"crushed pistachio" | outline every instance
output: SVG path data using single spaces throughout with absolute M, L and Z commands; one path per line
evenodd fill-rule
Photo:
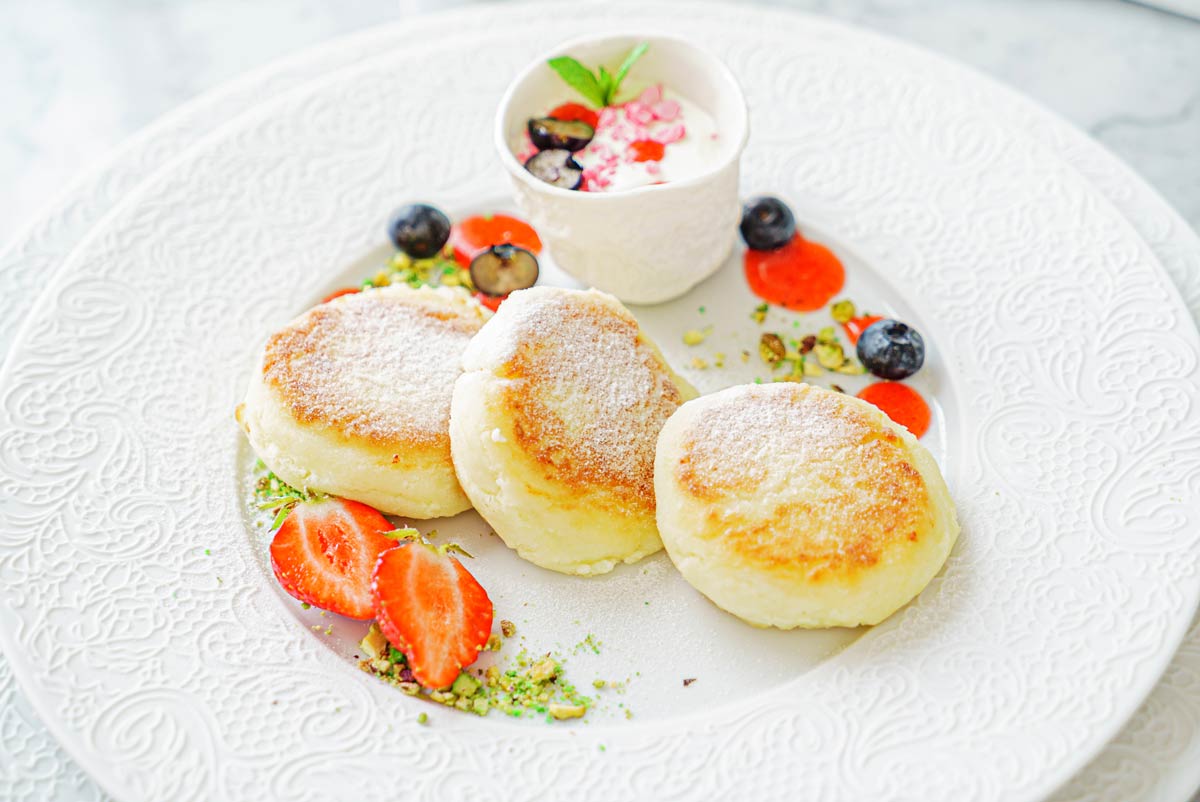
M 583 717 L 587 711 L 587 707 L 583 705 L 574 705 L 553 703 L 548 706 L 549 713 L 554 719 L 562 720 Z
M 550 657 L 546 657 L 534 664 L 530 672 L 530 678 L 535 682 L 544 682 L 556 677 L 558 670 L 558 663 Z
M 421 712 L 417 717 L 417 723 L 423 725 L 427 723 L 429 719 L 427 713 Z
M 707 326 L 702 329 L 690 329 L 685 332 L 683 336 L 683 342 L 689 346 L 695 346 L 701 344 L 712 334 L 713 326 Z
M 833 327 L 822 328 L 815 336 L 811 335 L 804 338 L 801 349 L 811 344 L 810 351 L 817 361 L 823 368 L 847 375 L 859 375 L 865 372 L 863 366 L 846 355 Z
M 762 303 L 755 307 L 750 318 L 760 325 L 764 323 L 769 309 L 768 304 Z
M 502 647 L 502 641 L 500 637 L 493 632 L 489 637 L 485 645 L 484 649 L 488 651 L 499 651 Z
M 412 527 L 402 527 L 386 532 L 380 533 L 385 537 L 395 540 L 408 540 L 420 538 L 420 532 L 416 529 Z
M 786 357 L 786 348 L 781 338 L 776 334 L 770 332 L 761 334 L 759 346 L 759 353 L 762 360 L 769 365 L 774 366 Z
M 812 351 L 817 343 L 817 337 L 814 335 L 807 335 L 800 341 L 799 350 L 801 354 L 806 354 Z
M 451 692 L 460 697 L 472 697 L 482 684 L 468 673 L 462 672 L 455 680 L 451 687 Z
M 691 367 L 698 370 L 704 370 L 708 368 L 708 364 L 707 361 L 699 357 L 693 357 L 690 363 Z
M 506 638 L 512 638 L 516 633 L 516 626 L 511 620 L 500 620 L 500 626 L 502 635 Z
M 594 688 L 599 689 L 603 689 L 607 683 L 602 679 L 595 679 L 592 684 Z
M 831 370 L 837 369 L 843 365 L 846 360 L 844 352 L 841 346 L 837 344 L 818 343 L 814 349 L 817 360 L 821 366 Z
M 714 355 L 714 363 L 715 367 L 719 368 L 723 368 L 725 365 L 725 353 L 721 352 L 716 352 Z
M 452 248 L 448 246 L 439 254 L 427 259 L 414 259 L 401 252 L 396 253 L 381 272 L 389 284 L 406 284 L 413 287 L 428 286 L 442 286 L 461 287 L 473 292 L 474 288 L 467 270 L 454 260 Z M 373 286 L 380 286 L 375 282 L 381 276 L 377 275 L 365 282 Z
M 855 316 L 856 312 L 855 304 L 850 299 L 843 299 L 833 304 L 831 308 L 831 315 L 834 320 L 839 323 L 846 323 Z
M 268 471 L 256 479 L 254 493 L 257 500 L 256 505 L 259 510 L 275 513 L 275 517 L 269 527 L 271 531 L 277 530 L 293 507 L 298 503 L 319 500 L 325 497 L 324 494 L 295 488 L 284 482 L 272 472 Z
M 577 654 L 583 651 L 590 651 L 595 654 L 600 654 L 600 648 L 602 644 L 593 634 L 589 633 L 585 638 L 573 647 L 573 652 Z

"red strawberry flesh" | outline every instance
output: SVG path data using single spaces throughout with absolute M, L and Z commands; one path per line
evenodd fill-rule
M 276 533 L 270 547 L 271 564 L 277 578 L 284 590 L 295 598 L 319 608 L 360 620 L 370 619 L 373 615 L 370 586 L 372 570 L 380 554 L 394 545 L 394 541 L 382 535 L 395 528 L 381 513 L 366 505 L 350 500 L 331 498 L 321 501 L 300 503 L 293 508 Z
M 493 616 L 493 606 L 485 590 L 458 560 L 427 544 L 411 542 L 393 548 L 380 555 L 372 581 L 375 614 L 382 632 L 389 642 L 407 656 L 409 666 L 418 682 L 429 688 L 444 688 L 451 685 L 464 667 L 474 662 L 489 638 Z

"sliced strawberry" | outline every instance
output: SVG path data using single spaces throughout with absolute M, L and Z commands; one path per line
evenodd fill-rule
M 629 150 L 632 154 L 633 161 L 637 162 L 656 161 L 661 161 L 665 153 L 665 147 L 663 143 L 647 139 L 633 141 L 629 145 Z
M 536 254 L 542 250 L 542 244 L 535 230 L 527 222 L 506 214 L 474 215 L 461 220 L 452 227 L 449 242 L 453 249 L 455 259 L 465 267 L 480 253 L 495 245 L 510 244 L 524 248 Z
M 587 123 L 594 129 L 598 124 L 598 113 L 588 107 L 578 103 L 569 102 L 561 105 L 552 110 L 548 116 L 559 120 L 580 121 Z
M 491 296 L 481 292 L 476 292 L 473 297 L 481 304 L 493 312 L 498 311 L 500 305 L 508 296 Z
M 374 611 L 381 630 L 390 643 L 404 653 L 415 678 L 428 688 L 444 688 L 451 685 L 464 667 L 474 662 L 489 638 L 493 617 L 493 605 L 486 592 L 458 560 L 431 545 L 412 541 L 386 551 L 379 557 L 372 579 Z
M 382 534 L 395 528 L 379 511 L 358 502 L 335 498 L 320 501 L 299 503 L 291 510 L 274 536 L 270 548 L 272 568 L 283 589 L 294 598 L 322 609 L 360 620 L 370 619 L 373 614 L 371 600 L 371 574 L 380 554 L 396 544 Z

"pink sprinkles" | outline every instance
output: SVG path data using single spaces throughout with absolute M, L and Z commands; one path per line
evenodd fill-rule
M 654 85 L 644 90 L 635 100 L 600 110 L 596 129 L 597 137 L 575 156 L 588 162 L 583 172 L 582 189 L 586 191 L 602 191 L 612 185 L 614 175 L 622 165 L 642 164 L 648 176 L 661 175 L 661 165 L 656 161 L 637 162 L 633 151 L 627 145 L 642 140 L 649 140 L 668 146 L 685 138 L 688 130 L 680 118 L 682 110 L 678 101 L 663 98 L 662 85 Z M 523 163 L 538 152 L 526 134 L 523 146 L 516 154 L 517 159 Z

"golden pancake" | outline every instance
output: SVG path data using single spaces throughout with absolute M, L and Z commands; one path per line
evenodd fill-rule
M 480 329 L 489 314 L 460 290 L 392 286 L 344 296 L 311 309 L 269 338 L 237 417 L 257 454 L 272 471 L 289 484 L 361 501 L 385 512 L 416 518 L 449 516 L 469 508 L 469 503 L 457 482 L 450 456 L 449 417 L 452 386 L 461 372 L 461 357 L 472 336 Z
M 454 464 L 469 499 L 505 542 L 527 560 L 552 570 L 581 574 L 604 573 L 620 562 L 632 562 L 662 547 L 656 531 L 653 474 L 654 448 L 660 427 L 681 402 L 695 392 L 672 372 L 630 313 L 613 297 L 600 292 L 538 287 L 513 293 L 467 348 L 463 373 L 455 385 L 450 426 Z
M 719 606 L 753 624 L 781 628 L 847 626 L 879 623 L 917 595 L 941 568 L 959 532 L 954 506 L 935 460 L 915 438 L 873 406 L 853 397 L 803 384 L 742 385 L 684 404 L 663 427 L 658 443 L 655 480 L 659 529 L 668 553 L 687 581 Z

